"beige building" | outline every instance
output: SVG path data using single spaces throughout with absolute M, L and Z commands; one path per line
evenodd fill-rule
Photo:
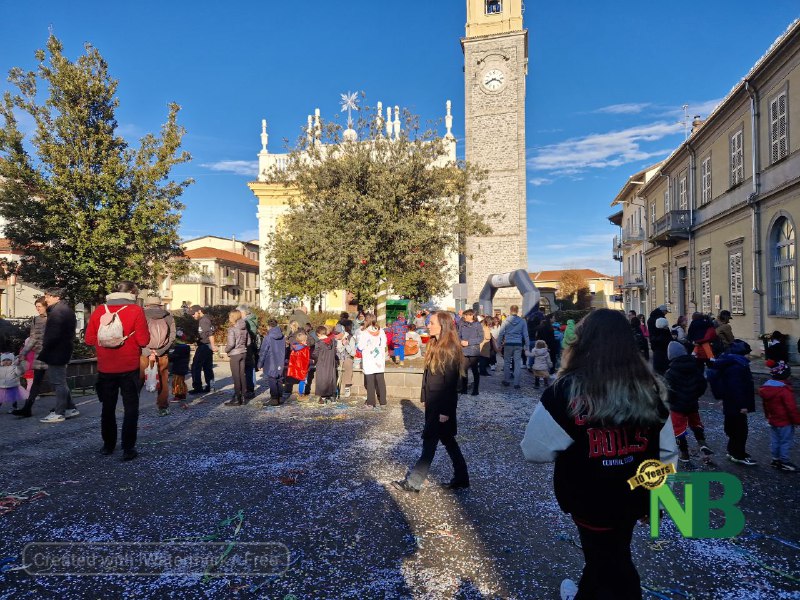
M 36 299 L 43 296 L 43 290 L 28 283 L 16 275 L 11 274 L 4 279 L 0 279 L 0 314 L 4 318 L 26 318 L 35 316 L 37 312 L 34 304 Z M 19 262 L 23 255 L 17 250 L 13 249 L 6 238 L 0 238 L 0 259 Z
M 646 314 L 659 303 L 651 306 L 648 302 L 648 289 L 646 279 L 645 258 L 651 246 L 646 234 L 647 229 L 645 201 L 640 194 L 642 188 L 658 171 L 660 163 L 644 169 L 630 177 L 611 204 L 621 210 L 609 217 L 610 221 L 619 227 L 619 231 L 613 240 L 612 256 L 622 263 L 620 288 L 622 297 L 621 307 L 628 311 L 633 310 L 640 314 Z
M 777 330 L 791 335 L 790 348 L 795 348 L 800 331 L 795 222 L 800 216 L 800 62 L 800 20 L 793 23 L 705 121 L 695 120 L 691 136 L 678 147 L 634 193 L 644 206 L 647 243 L 644 247 L 643 284 L 648 296 L 647 309 L 668 302 L 674 314 L 715 313 L 724 308 L 733 314 L 732 326 L 735 336 L 748 340 L 755 351 L 761 349 L 760 334 Z
M 193 273 L 177 278 L 167 278 L 162 282 L 159 292 L 167 308 L 174 310 L 182 306 L 190 306 L 196 304 L 203 306 L 248 304 L 259 305 L 259 245 L 255 242 L 246 242 L 233 239 L 213 236 L 205 236 L 183 242 L 184 254 L 188 257 L 194 268 Z
M 622 304 L 616 300 L 618 281 L 616 277 L 603 274 L 591 269 L 569 269 L 567 270 L 554 270 L 535 272 L 530 272 L 530 277 L 542 295 L 539 308 L 546 314 L 557 309 L 552 303 L 555 297 L 559 296 L 560 291 L 565 274 L 570 273 L 575 274 L 584 279 L 592 297 L 591 308 L 601 308 L 622 309 Z
M 466 36 L 461 41 L 464 57 L 465 89 L 465 159 L 488 170 L 488 194 L 483 212 L 498 215 L 489 222 L 493 230 L 490 236 L 468 238 L 466 242 L 466 281 L 469 304 L 476 301 L 489 275 L 527 268 L 527 250 L 525 126 L 526 77 L 528 69 L 528 35 L 523 26 L 522 0 L 467 0 Z M 507 309 L 510 304 L 521 299 L 516 289 L 504 289 L 497 292 L 494 305 Z
M 248 186 L 258 200 L 259 245 L 263 248 L 269 237 L 279 225 L 284 214 L 288 211 L 290 199 L 301 197 L 297 188 L 270 181 L 270 173 L 275 170 L 281 171 L 286 169 L 289 158 L 288 154 L 275 154 L 268 151 L 267 121 L 262 119 L 261 144 L 262 148 L 258 155 L 259 164 L 257 181 L 248 182 Z M 385 119 L 382 102 L 377 102 L 378 117 L 376 125 L 379 131 L 385 131 L 386 140 L 398 139 L 402 133 L 400 107 L 386 107 Z M 451 104 L 449 99 L 446 103 L 445 125 L 447 130 L 444 137 L 446 154 L 438 159 L 436 166 L 442 166 L 456 162 L 456 140 L 451 131 L 452 123 Z M 348 310 L 348 293 L 344 290 L 336 290 L 323 295 L 318 305 L 322 310 L 337 311 Z M 277 308 L 276 301 L 281 300 L 271 296 L 266 284 L 267 266 L 265 253 L 262 252 L 259 260 L 260 284 L 260 304 L 262 308 Z M 320 110 L 315 108 L 314 116 L 308 115 L 306 133 L 310 144 L 316 144 L 324 156 L 326 152 L 326 146 L 320 142 L 321 133 Z M 451 293 L 432 300 L 441 307 L 455 307 L 455 302 Z M 458 255 L 454 253 L 449 260 L 452 275 L 451 288 L 457 283 Z M 354 130 L 349 129 L 344 132 L 345 139 L 356 142 L 358 137 Z

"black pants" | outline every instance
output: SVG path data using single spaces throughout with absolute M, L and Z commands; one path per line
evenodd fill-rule
M 727 451 L 730 456 L 739 459 L 745 459 L 748 455 L 745 448 L 748 435 L 748 420 L 746 414 L 739 413 L 731 415 L 724 415 L 724 431 L 728 438 Z
M 291 396 L 295 384 L 299 383 L 299 380 L 291 377 L 285 377 L 284 381 L 283 390 L 283 398 L 287 399 Z M 308 387 L 308 384 L 305 385 Z
M 118 398 L 121 392 L 124 411 L 122 427 L 122 441 L 121 446 L 123 450 L 130 450 L 134 448 L 136 443 L 139 409 L 139 368 L 133 371 L 121 373 L 98 373 L 96 388 L 98 398 L 102 404 L 101 421 L 101 433 L 105 448 L 113 449 L 116 445 L 117 437 L 117 424 L 115 412 Z
M 619 526 L 609 531 L 596 531 L 577 525 L 585 560 L 585 565 L 579 584 L 579 590 L 574 600 L 640 600 L 642 596 L 639 576 L 631 557 L 631 542 L 635 521 Z
M 489 376 L 490 374 L 488 370 L 490 362 L 490 358 L 488 357 L 480 356 L 478 361 L 479 367 L 479 372 L 481 376 Z
M 209 386 L 214 379 L 213 364 L 213 354 L 209 344 L 198 343 L 197 349 L 193 358 L 191 370 L 192 374 L 192 386 L 194 391 L 202 391 L 203 387 L 202 385 L 201 374 L 205 375 L 206 386 Z
M 447 433 L 439 433 L 441 434 L 423 437 L 423 446 L 421 455 L 409 474 L 408 479 L 409 484 L 418 489 L 421 488 L 426 479 L 439 442 L 443 444 L 452 462 L 454 471 L 453 481 L 461 483 L 468 483 L 469 479 L 467 467 L 465 460 L 458 444 L 453 434 Z
M 367 389 L 367 397 L 366 404 L 372 406 L 376 406 L 376 391 L 379 402 L 384 407 L 387 403 L 387 394 L 384 373 L 376 373 L 374 374 L 364 375 L 365 384 Z
M 230 366 L 234 387 L 234 395 L 238 398 L 242 398 L 245 391 L 245 376 L 246 372 L 245 368 L 246 356 L 244 353 L 231 356 L 229 356 Z
M 245 392 L 248 394 L 253 394 L 255 390 L 255 368 L 257 360 L 257 355 L 248 350 L 244 363 Z
M 30 411 L 40 391 L 41 384 L 46 374 L 46 369 L 33 369 L 33 378 L 30 389 L 28 391 L 28 397 L 23 407 L 23 410 Z
M 277 399 L 281 398 L 282 392 L 281 378 L 279 377 L 268 376 L 267 379 L 270 392 L 270 399 Z
M 465 356 L 463 360 L 463 366 L 465 373 L 468 369 L 472 371 L 473 377 L 473 384 L 472 393 L 477 395 L 478 391 L 480 378 L 479 363 L 479 356 L 471 356 L 467 357 Z M 467 393 L 468 383 L 468 374 L 465 374 L 465 376 L 461 378 L 460 393 Z

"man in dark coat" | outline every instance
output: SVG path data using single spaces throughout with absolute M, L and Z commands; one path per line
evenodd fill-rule
M 48 379 L 55 393 L 56 401 L 54 410 L 41 421 L 47 423 L 53 423 L 62 422 L 66 419 L 75 417 L 80 414 L 72 400 L 66 377 L 66 369 L 73 353 L 76 328 L 76 317 L 74 312 L 63 298 L 65 291 L 61 288 L 49 288 L 45 293 L 44 297 L 47 304 L 47 319 L 42 344 L 42 349 L 38 358 L 42 362 L 48 364 L 47 375 Z
M 214 336 L 214 328 L 210 319 L 199 305 L 193 305 L 190 309 L 190 313 L 198 322 L 198 336 L 197 347 L 193 358 L 191 370 L 192 374 L 192 389 L 189 393 L 194 395 L 213 391 L 214 380 L 213 361 L 213 355 L 216 351 Z M 202 374 L 206 379 L 206 387 L 202 388 Z
M 652 311 L 649 316 L 646 323 L 649 334 L 652 339 L 652 337 L 654 332 L 657 328 L 656 321 L 660 318 L 666 318 L 666 314 L 670 311 L 666 304 L 662 304 Z
M 282 385 L 281 381 L 284 370 L 286 340 L 275 319 L 269 319 L 268 324 L 269 329 L 262 342 L 257 365 L 257 369 L 263 369 L 263 374 L 267 379 L 270 392 L 270 406 L 279 406 L 282 393 Z
M 555 372 L 555 367 L 557 363 L 558 353 L 560 349 L 560 343 L 556 340 L 551 319 L 549 316 L 542 319 L 542 320 L 535 332 L 535 339 L 545 341 L 549 352 L 552 365 L 551 374 Z
M 305 328 L 310 322 L 307 314 L 308 312 L 307 308 L 301 305 L 300 307 L 296 308 L 293 312 L 289 317 L 289 322 L 293 321 L 297 322 L 300 328 Z

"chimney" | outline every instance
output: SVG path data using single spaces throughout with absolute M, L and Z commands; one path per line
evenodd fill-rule
M 693 118 L 691 125 L 692 125 L 691 132 L 692 134 L 696 131 L 703 125 L 704 121 L 705 120 L 701 119 L 700 115 L 695 115 Z

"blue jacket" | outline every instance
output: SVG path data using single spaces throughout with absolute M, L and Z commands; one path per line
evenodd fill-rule
M 527 325 L 526 321 L 517 315 L 512 315 L 508 317 L 499 331 L 498 340 L 499 345 L 523 346 L 528 347 L 530 342 Z
M 753 379 L 748 359 L 742 355 L 725 353 L 713 361 L 706 373 L 714 398 L 723 400 L 723 414 L 730 416 L 740 413 L 742 408 L 750 412 L 755 412 L 755 391 Z
M 261 345 L 257 367 L 264 370 L 264 374 L 268 377 L 280 377 L 283 373 L 286 345 L 284 336 L 280 329 L 276 326 L 269 330 L 263 340 Z
M 458 326 L 458 333 L 460 341 L 467 341 L 469 345 L 461 348 L 465 357 L 473 357 L 480 356 L 480 345 L 483 341 L 484 336 L 482 324 L 476 321 L 468 322 L 463 318 Z

